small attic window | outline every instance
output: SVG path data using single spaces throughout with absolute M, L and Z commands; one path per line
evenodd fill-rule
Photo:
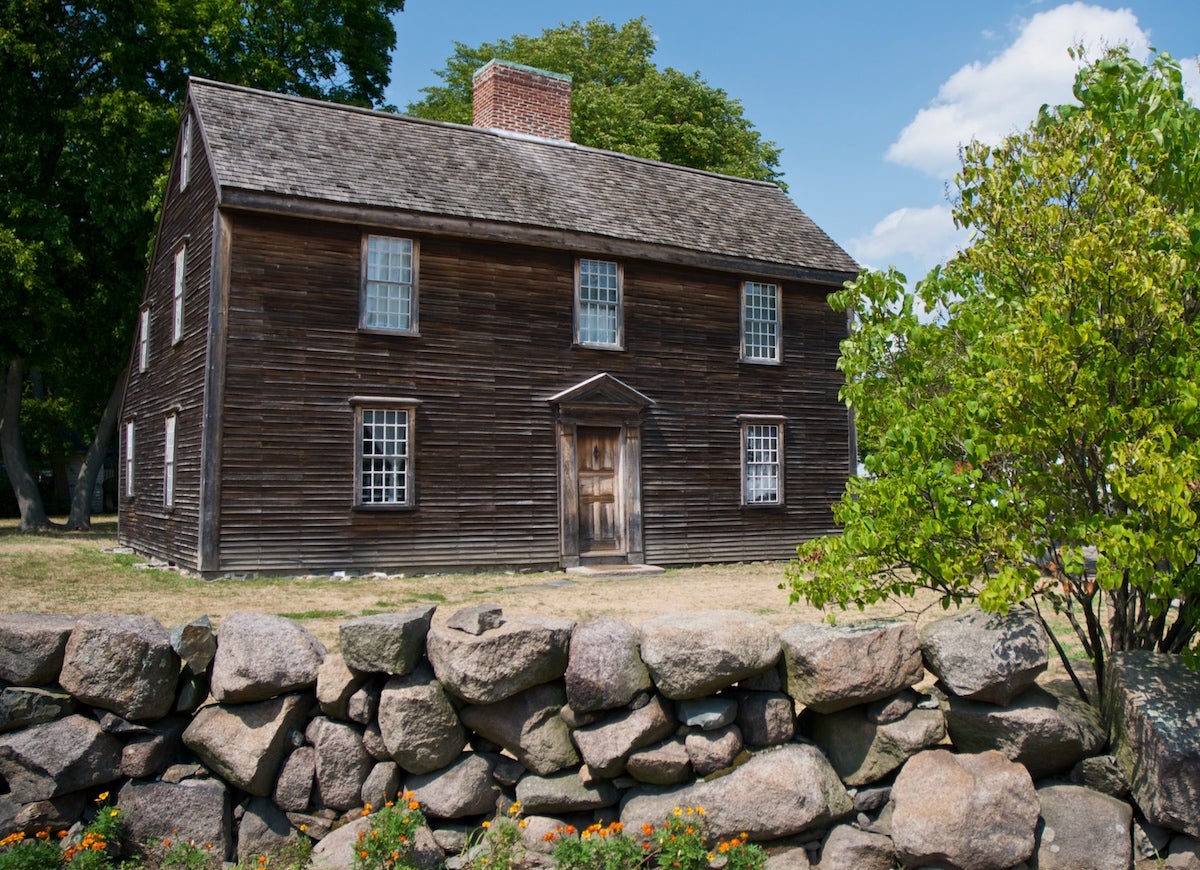
M 179 180 L 179 190 L 183 191 L 188 185 L 190 178 L 191 144 L 191 119 L 190 115 L 184 118 L 181 146 Z

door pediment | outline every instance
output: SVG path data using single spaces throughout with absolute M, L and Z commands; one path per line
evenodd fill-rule
M 586 407 L 592 409 L 607 408 L 615 412 L 630 412 L 639 413 L 655 404 L 654 400 L 608 373 L 602 372 L 584 380 L 548 398 L 547 402 L 562 409 Z

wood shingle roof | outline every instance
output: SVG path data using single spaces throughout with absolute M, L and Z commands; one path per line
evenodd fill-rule
M 857 264 L 774 184 L 730 177 L 561 142 L 420 119 L 192 79 L 189 92 L 223 205 L 303 214 L 310 213 L 366 222 L 396 222 L 449 232 L 616 253 L 661 248 L 670 258 L 838 285 L 858 270 Z

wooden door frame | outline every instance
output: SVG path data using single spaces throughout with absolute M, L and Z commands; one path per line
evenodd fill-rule
M 619 500 L 616 512 L 622 523 L 617 537 L 625 543 L 623 558 L 628 564 L 641 564 L 645 562 L 641 480 L 642 417 L 645 409 L 653 405 L 653 400 L 606 373 L 601 373 L 557 394 L 548 400 L 555 407 L 558 463 L 559 495 L 560 559 L 564 569 L 581 565 L 579 541 L 580 522 L 579 517 L 578 427 L 619 429 L 618 445 L 616 495 Z

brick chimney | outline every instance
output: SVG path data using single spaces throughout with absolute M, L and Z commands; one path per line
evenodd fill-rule
M 571 80 L 569 76 L 493 59 L 475 73 L 473 79 L 473 126 L 497 129 L 549 139 L 570 141 Z

